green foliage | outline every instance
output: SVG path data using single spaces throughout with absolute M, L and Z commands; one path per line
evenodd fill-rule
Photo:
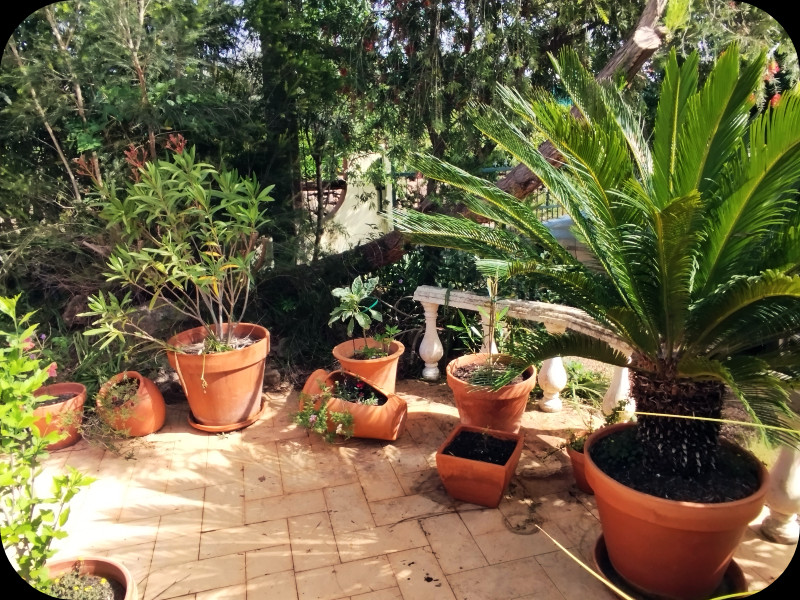
M 334 308 L 330 314 L 329 327 L 338 321 L 347 322 L 347 337 L 353 337 L 355 324 L 362 328 L 364 337 L 374 321 L 383 321 L 383 315 L 372 306 L 376 306 L 377 300 L 368 307 L 362 307 L 361 305 L 375 289 L 378 284 L 378 278 L 374 277 L 364 280 L 359 276 L 353 280 L 351 285 L 333 289 L 331 293 L 334 297 L 339 298 L 340 304 Z
M 578 401 L 584 400 L 589 402 L 595 404 L 602 398 L 608 388 L 609 382 L 608 378 L 596 371 L 587 368 L 580 361 L 564 361 L 564 366 L 567 373 L 567 383 L 564 389 L 560 393 L 563 398 L 572 399 Z
M 120 283 L 134 291 L 142 291 L 150 295 L 150 308 L 164 301 L 205 327 L 213 345 L 207 349 L 213 351 L 230 344 L 235 325 L 241 320 L 249 298 L 253 275 L 265 257 L 263 242 L 256 231 L 266 220 L 264 204 L 272 200 L 269 194 L 271 187 L 261 188 L 255 177 L 243 178 L 235 171 L 219 171 L 209 164 L 195 161 L 195 149 L 191 148 L 181 152 L 173 152 L 170 159 L 147 163 L 140 169 L 141 181 L 129 185 L 121 197 L 114 187 L 99 189 L 99 199 L 96 203 L 110 227 L 118 228 L 123 240 L 114 250 L 108 262 L 107 281 Z M 160 343 L 135 322 L 130 290 L 121 300 L 101 292 L 89 298 L 89 310 L 83 315 L 97 318 L 87 335 L 101 335 L 102 347 L 128 333 L 148 342 Z
M 319 434 L 329 443 L 333 441 L 338 434 L 347 439 L 352 436 L 353 416 L 348 412 L 328 411 L 327 403 L 331 396 L 330 390 L 324 389 L 322 393 L 314 397 L 307 394 L 301 394 L 302 409 L 292 417 L 294 422 L 303 427 Z M 329 420 L 334 426 L 333 430 L 329 431 L 328 424 Z
M 470 194 L 463 201 L 470 211 L 498 224 L 491 229 L 465 219 L 408 212 L 395 215 L 395 222 L 414 241 L 460 249 L 478 254 L 477 269 L 489 276 L 524 276 L 555 291 L 566 303 L 580 308 L 615 333 L 631 350 L 631 361 L 606 343 L 572 331 L 559 336 L 531 330 L 517 342 L 514 353 L 524 364 L 558 355 L 584 356 L 630 368 L 658 381 L 718 381 L 728 386 L 753 417 L 766 424 L 791 428 L 797 417 L 787 406 L 788 387 L 800 381 L 796 358 L 800 329 L 799 208 L 796 185 L 800 177 L 800 93 L 787 91 L 776 106 L 751 118 L 752 93 L 765 73 L 764 56 L 740 68 L 738 47 L 732 46 L 721 56 L 702 87 L 698 88 L 698 57 L 694 53 L 681 65 L 673 52 L 665 72 L 650 146 L 637 117 L 611 86 L 598 84 L 573 52 L 565 50 L 552 62 L 582 119 L 576 119 L 551 94 L 539 90 L 529 98 L 502 86 L 498 89 L 507 109 L 502 112 L 483 105 L 471 109 L 476 127 L 521 160 L 547 186 L 573 220 L 575 231 L 601 264 L 597 272 L 576 261 L 534 217 L 528 205 L 460 169 L 429 156 L 418 156 L 415 167 Z M 563 157 L 563 168 L 551 166 L 519 127 L 519 121 L 545 137 Z M 784 442 L 800 443 L 796 435 L 779 433 Z M 688 405 L 673 408 L 681 415 L 697 409 Z
M 68 504 L 81 487 L 90 484 L 93 480 L 69 466 L 67 473 L 53 475 L 50 495 L 43 495 L 37 488 L 37 480 L 42 474 L 41 462 L 48 456 L 47 446 L 63 437 L 56 431 L 43 437 L 35 423 L 34 410 L 38 401 L 33 394 L 49 377 L 48 371 L 42 367 L 31 340 L 35 336 L 37 325 L 30 323 L 33 312 L 18 316 L 16 308 L 18 297 L 0 297 L 0 312 L 11 321 L 12 328 L 0 330 L 0 452 L 5 458 L 0 464 L 0 528 L 4 549 L 21 577 L 38 589 L 45 590 L 49 582 L 45 562 L 55 553 L 50 548 L 52 541 L 67 536 L 63 529 L 69 516 Z

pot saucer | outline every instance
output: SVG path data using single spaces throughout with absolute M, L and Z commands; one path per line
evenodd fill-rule
M 602 533 L 598 538 L 594 548 L 593 555 L 595 565 L 600 574 L 630 597 L 636 600 L 659 600 L 663 597 L 646 594 L 629 583 L 620 575 L 615 570 L 609 558 Z M 721 583 L 708 598 L 713 598 L 747 591 L 747 583 L 742 569 L 735 561 L 731 560 Z
M 262 394 L 261 399 L 261 406 L 258 412 L 252 417 L 244 421 L 233 424 L 215 426 L 202 424 L 196 421 L 190 409 L 187 419 L 190 425 L 194 428 L 203 431 L 213 433 L 220 433 L 229 432 L 245 428 L 259 419 L 264 412 L 266 405 L 266 395 Z

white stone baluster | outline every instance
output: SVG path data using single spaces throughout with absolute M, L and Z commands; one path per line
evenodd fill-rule
M 800 525 L 797 520 L 800 512 L 800 451 L 791 447 L 783 446 L 780 450 L 778 458 L 770 471 L 770 478 L 765 502 L 769 510 L 769 514 L 762 523 L 761 532 L 768 540 L 783 544 L 796 544 L 800 535 Z
M 421 302 L 423 308 L 425 320 L 425 332 L 418 350 L 419 355 L 424 362 L 425 366 L 422 371 L 422 378 L 428 380 L 434 381 L 439 379 L 440 373 L 438 366 L 438 362 L 443 355 L 443 348 L 436 327 L 436 323 L 439 304 L 428 302 Z
M 543 361 L 538 376 L 538 382 L 544 393 L 543 398 L 539 400 L 538 407 L 544 412 L 558 412 L 562 410 L 563 404 L 559 394 L 563 390 L 567 382 L 567 374 L 561 357 L 555 357 Z
M 490 322 L 490 317 L 488 312 L 482 311 L 480 314 L 481 318 L 483 342 L 480 351 L 483 353 L 487 353 L 496 354 L 498 351 L 495 341 L 494 331 L 491 331 Z
M 603 414 L 610 415 L 620 402 L 625 400 L 625 408 L 623 414 L 619 415 L 622 421 L 627 421 L 631 419 L 636 411 L 635 402 L 630 396 L 630 392 L 629 369 L 626 367 L 614 366 L 612 378 L 609 387 L 604 396 L 602 406 Z

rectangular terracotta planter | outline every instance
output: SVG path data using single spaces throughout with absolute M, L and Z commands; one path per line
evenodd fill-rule
M 438 449 L 436 456 L 437 471 L 449 495 L 456 499 L 492 508 L 497 507 L 508 484 L 515 471 L 521 456 L 524 436 L 520 433 L 511 433 L 459 424 Z M 500 439 L 517 441 L 512 454 L 504 466 L 445 454 L 444 451 L 461 431 L 469 431 L 489 435 Z

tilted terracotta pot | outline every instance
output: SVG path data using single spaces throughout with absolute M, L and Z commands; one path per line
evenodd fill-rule
M 114 429 L 126 431 L 129 436 L 135 437 L 148 435 L 161 429 L 165 421 L 166 409 L 163 396 L 154 382 L 135 371 L 125 371 L 114 376 L 102 385 L 98 393 L 96 410 L 99 416 Z M 107 396 L 113 385 L 127 379 L 132 379 L 138 381 L 138 388 L 135 397 L 129 400 L 119 407 L 106 407 L 103 401 Z
M 83 409 L 86 398 L 86 387 L 78 383 L 69 382 L 65 383 L 57 383 L 45 386 L 35 391 L 33 396 L 58 396 L 66 394 L 75 394 L 72 398 L 56 403 L 38 407 L 34 409 L 35 422 L 43 437 L 53 431 L 59 431 L 67 436 L 62 439 L 48 446 L 47 450 L 52 451 L 68 447 L 76 443 L 81 437 L 80 430 L 83 414 Z M 50 415 L 50 422 L 47 424 L 47 415 Z
M 587 481 L 594 491 L 609 558 L 615 570 L 634 587 L 645 593 L 667 598 L 686 600 L 699 600 L 709 597 L 720 583 L 749 523 L 760 514 L 767 488 L 768 474 L 764 466 L 753 457 L 760 466 L 760 487 L 753 495 L 736 501 L 717 503 L 700 503 L 668 500 L 636 491 L 614 480 L 598 468 L 591 458 L 591 448 L 599 439 L 636 424 L 623 423 L 601 428 L 589 437 L 584 448 Z
M 329 398 L 327 405 L 330 412 L 349 412 L 353 417 L 353 428 L 352 437 L 375 439 L 394 441 L 403 433 L 405 427 L 407 415 L 407 403 L 395 394 L 387 393 L 371 383 L 366 382 L 378 392 L 386 397 L 387 401 L 379 406 L 361 405 L 334 397 Z M 303 393 L 312 396 L 318 395 L 325 388 L 332 390 L 335 383 L 353 375 L 340 371 L 327 372 L 321 369 L 312 373 L 303 388 Z M 328 426 L 329 431 L 335 431 L 335 425 L 329 421 Z M 314 405 L 318 409 L 321 400 L 317 399 Z M 302 398 L 299 405 L 302 411 Z
M 501 431 L 518 432 L 530 394 L 536 382 L 536 369 L 532 366 L 528 367 L 523 374 L 524 381 L 508 385 L 496 391 L 486 388 L 477 387 L 454 376 L 455 370 L 461 366 L 487 362 L 490 355 L 483 353 L 462 356 L 451 361 L 446 368 L 447 383 L 453 392 L 461 423 L 482 428 L 488 428 Z M 511 358 L 501 355 L 494 355 L 501 362 L 508 362 Z
M 401 342 L 394 340 L 389 345 L 389 356 L 370 359 L 353 359 L 354 353 L 365 346 L 365 338 L 359 338 L 346 341 L 334 347 L 332 353 L 342 366 L 342 370 L 357 375 L 385 393 L 391 394 L 395 392 L 397 368 L 399 360 L 405 349 Z M 372 338 L 366 338 L 366 344 L 369 348 L 381 348 L 381 344 Z
M 523 434 L 506 432 L 458 424 L 439 448 L 436 454 L 437 471 L 449 495 L 459 500 L 493 508 L 499 505 L 503 493 L 515 472 L 521 456 L 523 441 Z M 471 431 L 488 435 L 501 439 L 517 441 L 511 456 L 504 466 L 455 456 L 444 453 L 445 449 L 462 431 Z
M 89 556 L 84 558 L 73 558 L 49 561 L 47 565 L 50 578 L 53 579 L 70 571 L 79 563 L 79 573 L 85 575 L 92 575 L 115 581 L 121 585 L 125 590 L 124 600 L 138 600 L 138 592 L 136 582 L 127 568 L 121 563 L 110 558 Z
M 585 458 L 583 452 L 578 452 L 568 445 L 567 446 L 567 452 L 571 462 L 574 478 L 578 488 L 585 493 L 590 494 L 594 493 L 592 488 L 587 482 L 585 474 Z
M 265 363 L 269 348 L 270 335 L 267 329 L 258 325 L 241 323 L 235 328 L 235 336 L 240 337 L 248 336 L 258 341 L 249 346 L 231 351 L 198 355 L 172 352 L 167 352 L 168 361 L 178 374 L 180 382 L 185 393 L 194 419 L 203 426 L 217 427 L 221 430 L 233 430 L 250 424 L 262 410 L 261 402 Z M 168 340 L 168 344 L 177 348 L 204 341 L 207 332 L 203 326 L 180 333 Z

